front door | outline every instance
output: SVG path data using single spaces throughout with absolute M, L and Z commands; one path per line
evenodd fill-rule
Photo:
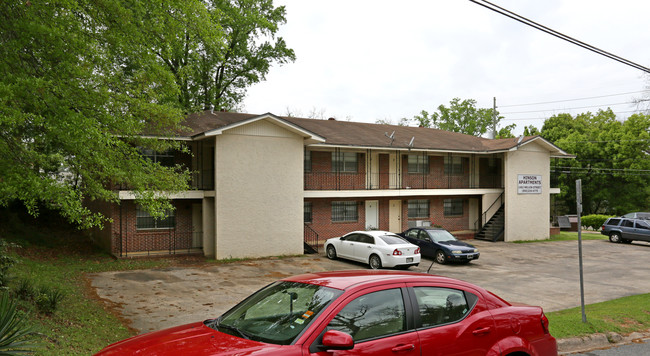
M 389 231 L 391 232 L 398 233 L 402 232 L 401 214 L 402 212 L 402 200 L 389 200 Z
M 378 207 L 378 200 L 370 200 L 365 202 L 365 230 L 374 230 L 379 228 Z

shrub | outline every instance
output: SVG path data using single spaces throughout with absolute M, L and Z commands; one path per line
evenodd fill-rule
M 53 288 L 45 287 L 41 287 L 36 295 L 34 299 L 36 306 L 40 312 L 47 314 L 51 314 L 55 312 L 57 308 L 60 301 L 64 298 L 64 294 L 60 290 Z
M 0 354 L 4 355 L 23 354 L 29 353 L 37 347 L 35 335 L 32 331 L 31 327 L 27 324 L 27 318 L 25 314 L 19 314 L 14 303 L 9 297 L 8 293 L 3 293 L 0 297 Z
M 0 289 L 5 290 L 9 288 L 7 286 L 11 278 L 9 271 L 10 268 L 16 263 L 16 259 L 13 257 L 8 255 L 8 249 L 16 245 L 9 243 L 3 239 L 0 239 Z
M 22 300 L 30 300 L 34 299 L 36 292 L 31 280 L 26 278 L 22 278 L 19 282 L 17 286 L 14 290 L 15 295 Z
M 613 216 L 611 216 L 596 214 L 592 214 L 592 215 L 581 216 L 581 223 L 582 227 L 587 228 L 591 228 L 594 230 L 599 230 L 607 219 Z

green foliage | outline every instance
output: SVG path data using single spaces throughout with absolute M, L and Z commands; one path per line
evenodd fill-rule
M 33 300 L 36 295 L 36 291 L 31 280 L 27 278 L 21 278 L 18 283 L 14 290 L 14 294 L 20 299 L 26 301 Z
M 55 288 L 51 288 L 46 286 L 41 286 L 34 297 L 34 301 L 36 305 L 38 310 L 43 313 L 50 315 L 56 311 L 59 304 L 64 298 L 64 294 L 59 290 Z
M 512 132 L 513 128 L 514 130 L 516 126 L 516 124 L 511 124 L 499 129 L 495 137 L 497 139 L 514 138 L 515 136 Z
M 650 187 L 647 173 L 650 169 L 650 159 L 647 155 L 650 151 L 650 116 L 638 114 L 633 115 L 623 122 L 619 121 L 611 110 L 601 110 L 594 114 L 586 113 L 573 117 L 567 113 L 554 116 L 545 121 L 540 135 L 568 153 L 575 155 L 577 159 L 565 159 L 552 161 L 551 166 L 553 184 L 562 190 L 554 199 L 557 203 L 556 216 L 575 212 L 575 180 L 582 179 L 583 210 L 585 214 L 599 214 L 620 215 L 632 211 L 644 211 L 650 204 Z
M 582 226 L 586 228 L 590 228 L 594 230 L 599 230 L 602 226 L 606 220 L 612 216 L 597 214 L 593 214 L 591 215 L 582 216 L 581 218 L 581 222 Z
M 539 130 L 535 126 L 531 125 L 524 127 L 524 133 L 523 131 L 524 136 L 532 136 L 539 135 L 541 134 Z
M 9 270 L 16 264 L 16 260 L 13 256 L 8 253 L 9 246 L 17 246 L 14 244 L 10 244 L 5 240 L 0 238 L 0 290 L 7 290 L 10 279 L 11 280 L 12 276 Z
M 450 101 L 450 107 L 442 105 L 438 106 L 438 111 L 430 114 L 423 109 L 420 114 L 415 116 L 414 119 L 419 126 L 439 129 L 447 131 L 456 132 L 477 136 L 479 136 L 486 133 L 493 123 L 494 108 L 476 108 L 476 101 L 472 99 L 461 100 L 460 98 L 455 98 Z M 502 129 L 504 137 L 514 128 L 514 124 Z M 502 118 L 496 111 L 496 117 L 497 125 Z
M 10 298 L 7 292 L 0 295 L 0 354 L 5 355 L 18 355 L 33 352 L 38 346 L 32 328 L 28 325 L 26 315 L 19 313 L 14 302 Z

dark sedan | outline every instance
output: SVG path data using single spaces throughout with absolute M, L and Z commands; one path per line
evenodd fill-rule
M 410 242 L 419 246 L 421 250 L 420 255 L 434 259 L 438 263 L 443 264 L 449 262 L 461 262 L 466 263 L 479 258 L 480 254 L 474 246 L 465 242 L 458 240 L 450 233 L 446 229 L 431 227 L 415 227 L 407 230 L 399 234 Z

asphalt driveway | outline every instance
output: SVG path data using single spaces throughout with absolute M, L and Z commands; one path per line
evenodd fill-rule
M 271 282 L 290 275 L 319 271 L 368 268 L 361 264 L 340 260 L 332 261 L 321 255 L 309 255 L 302 257 L 258 260 L 187 268 L 174 268 L 89 274 L 89 281 L 96 294 L 141 333 L 218 316 L 248 295 Z M 481 251 L 480 259 L 465 265 L 433 265 L 428 273 L 462 279 L 479 285 L 510 301 L 542 306 L 546 312 L 580 306 L 578 247 L 577 241 L 542 242 L 519 244 L 498 242 L 472 241 Z M 629 245 L 611 243 L 605 240 L 583 241 L 585 288 L 585 302 L 589 304 L 631 295 L 650 292 L 649 266 L 650 244 L 641 242 Z M 420 265 L 409 270 L 425 272 L 433 264 L 431 260 L 424 259 Z

